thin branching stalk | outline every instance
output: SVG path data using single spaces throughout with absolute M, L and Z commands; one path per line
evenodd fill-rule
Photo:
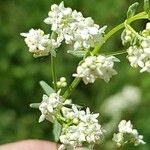
M 55 59 L 51 54 L 51 70 L 53 83 L 54 87 L 54 90 L 57 91 L 57 79 L 55 67 Z
M 109 39 L 116 33 L 122 29 L 125 28 L 125 23 L 124 23 L 125 21 L 128 25 L 129 24 L 137 20 L 146 19 L 148 19 L 148 16 L 146 12 L 142 12 L 140 13 L 139 13 L 136 15 L 124 21 L 124 22 L 118 25 L 111 30 L 106 34 L 104 38 L 104 42 L 101 44 L 96 46 L 92 52 L 93 55 L 97 55 L 99 52 L 101 48 L 106 42 L 108 39 Z M 65 92 L 63 96 L 64 96 L 65 100 L 66 99 L 70 96 L 73 91 L 77 86 L 81 80 L 82 79 L 76 78 L 72 81 L 72 82 L 68 88 Z M 123 54 L 125 53 L 124 51 Z

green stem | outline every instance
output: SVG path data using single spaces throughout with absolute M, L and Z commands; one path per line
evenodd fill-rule
M 113 35 L 125 27 L 125 26 L 124 22 L 120 24 L 115 27 L 105 35 L 104 39 L 104 43 L 101 44 L 96 46 L 93 51 L 92 53 L 95 55 L 99 52 L 100 49 L 109 38 L 113 36 L 111 35 Z M 129 24 L 133 22 L 134 21 L 142 19 L 147 19 L 148 17 L 148 16 L 145 12 L 141 12 L 143 13 L 140 13 L 124 21 Z
M 104 42 L 96 46 L 92 52 L 93 55 L 95 55 L 99 53 L 99 51 L 101 48 L 105 43 L 108 39 L 111 39 L 109 38 L 113 36 L 111 35 L 113 35 L 117 32 L 125 27 L 125 23 L 124 22 L 115 27 L 105 35 L 104 40 Z M 70 96 L 72 92 L 76 87 L 79 83 L 81 79 L 79 78 L 75 78 L 71 84 L 65 92 L 63 96 L 66 100 L 69 96 Z M 139 13 L 136 15 L 124 21 L 127 23 L 128 24 L 129 24 L 137 20 L 144 19 L 148 19 L 148 16 L 146 12 L 143 12 Z
M 81 78 L 77 78 L 77 76 L 73 81 L 65 92 L 63 96 L 66 100 L 69 96 L 70 96 L 72 92 L 77 86 L 81 80 Z
M 57 92 L 57 80 L 55 68 L 55 59 L 51 54 L 51 68 L 52 78 L 55 92 L 56 90 Z
M 130 25 L 126 24 L 125 23 L 126 28 L 130 30 L 139 40 L 143 39 L 143 37 L 136 32 Z

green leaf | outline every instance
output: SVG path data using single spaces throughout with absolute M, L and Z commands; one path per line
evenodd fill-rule
M 149 13 L 150 9 L 150 4 L 149 0 L 144 0 L 144 11 L 148 13 Z
M 53 129 L 53 133 L 55 142 L 58 142 L 59 140 L 60 135 L 61 135 L 62 130 L 62 126 L 56 119 L 54 122 Z
M 139 4 L 140 3 L 136 2 L 135 3 L 131 5 L 128 9 L 127 14 L 127 18 L 130 18 L 135 15 L 137 8 Z
M 40 81 L 40 84 L 42 88 L 48 96 L 49 94 L 50 96 L 50 94 L 55 92 L 53 88 L 48 85 L 45 81 Z
M 72 55 L 76 57 L 84 57 L 86 55 L 87 51 L 83 51 L 75 50 L 77 51 L 73 50 L 68 50 L 67 52 Z
M 32 108 L 39 108 L 40 104 L 41 103 L 31 103 L 30 106 Z

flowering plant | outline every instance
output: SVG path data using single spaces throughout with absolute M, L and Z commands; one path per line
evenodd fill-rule
M 115 27 L 110 32 L 106 33 L 107 26 L 100 26 L 94 23 L 93 19 L 90 17 L 85 18 L 82 13 L 65 7 L 63 1 L 58 5 L 56 4 L 52 5 L 47 18 L 43 20 L 46 24 L 50 25 L 52 33 L 50 34 L 46 34 L 40 29 L 32 29 L 27 33 L 21 33 L 21 36 L 25 37 L 25 42 L 29 48 L 29 52 L 31 52 L 34 57 L 42 57 L 50 55 L 51 59 L 51 70 L 53 81 L 52 80 L 53 87 L 49 86 L 46 82 L 42 81 L 40 83 L 45 92 L 43 95 L 41 103 L 34 103 L 29 106 L 40 109 L 41 115 L 38 122 L 41 122 L 47 120 L 54 124 L 54 131 L 53 131 L 56 142 L 60 142 L 59 150 L 72 149 L 83 146 L 93 149 L 95 144 L 102 142 L 107 134 L 107 130 L 99 124 L 98 119 L 99 113 L 92 113 L 88 107 L 85 109 L 81 106 L 73 103 L 69 98 L 81 80 L 86 84 L 93 83 L 99 79 L 109 82 L 113 75 L 117 75 L 117 71 L 114 69 L 115 63 L 121 61 L 115 56 L 127 53 L 127 58 L 133 68 L 140 68 L 140 72 L 150 72 L 150 23 L 147 22 L 146 29 L 140 32 L 135 31 L 131 26 L 131 23 L 137 20 L 150 18 L 150 4 L 148 0 L 144 0 L 144 11 L 136 14 L 137 2 L 130 6 L 127 13 L 127 19 L 122 23 Z M 66 79 L 66 78 L 62 76 L 59 80 L 56 74 L 55 63 L 58 51 L 57 50 L 63 43 L 67 44 L 71 50 L 67 50 L 68 53 L 81 59 L 77 67 L 76 73 L 71 74 L 75 78 L 69 86 Z M 130 121 L 123 120 L 118 124 L 119 133 L 114 133 L 113 140 L 120 147 L 132 142 L 136 146 L 140 144 L 146 144 L 143 140 L 143 136 L 138 134 L 138 130 L 134 129 Z M 108 54 L 104 54 L 100 52 L 101 47 L 106 43 L 108 39 L 121 29 L 124 29 L 121 36 L 122 43 L 128 47 L 126 50 Z M 126 110 L 129 104 L 125 103 L 123 107 L 118 106 L 118 113 L 121 114 L 125 108 Z M 139 93 L 134 88 L 135 93 Z M 107 104 L 103 107 L 107 109 Z M 122 104 L 122 101 L 117 101 Z M 124 95 L 120 93 L 121 97 Z M 65 93 L 63 91 L 65 87 Z M 111 113 L 113 117 L 115 115 Z M 124 96 L 126 96 L 126 92 Z

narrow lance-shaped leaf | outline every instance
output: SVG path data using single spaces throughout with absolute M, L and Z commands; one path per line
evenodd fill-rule
M 50 96 L 50 94 L 55 92 L 53 88 L 48 85 L 45 81 L 40 81 L 40 84 L 42 88 L 48 96 L 49 94 Z
M 148 0 L 144 0 L 144 11 L 148 14 L 148 18 L 150 21 L 150 1 Z
M 62 126 L 56 119 L 53 126 L 53 133 L 55 142 L 58 142 L 59 140 L 60 135 L 61 135 L 62 130 Z
M 144 11 L 148 13 L 149 13 L 150 9 L 150 4 L 149 0 L 144 0 Z
M 39 108 L 40 104 L 41 103 L 31 103 L 30 106 L 32 108 Z
M 127 14 L 127 18 L 130 18 L 135 15 L 137 8 L 139 4 L 140 3 L 136 2 L 135 3 L 131 5 L 128 9 Z

